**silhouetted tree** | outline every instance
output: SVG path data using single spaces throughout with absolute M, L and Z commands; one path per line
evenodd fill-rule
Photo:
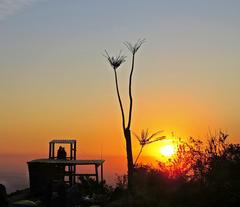
M 106 57 L 111 66 L 114 70 L 116 89 L 119 103 L 121 111 L 122 119 L 122 126 L 126 143 L 127 158 L 128 168 L 128 187 L 131 191 L 132 187 L 133 177 L 133 172 L 134 168 L 132 151 L 131 134 L 131 130 L 132 110 L 133 105 L 132 90 L 132 80 L 134 68 L 135 61 L 135 57 L 136 53 L 144 42 L 146 40 L 142 39 L 144 40 L 138 40 L 133 46 L 130 42 L 125 42 L 124 44 L 129 50 L 132 54 L 132 60 L 131 69 L 129 77 L 129 88 L 128 86 L 129 94 L 129 106 L 128 121 L 126 125 L 125 120 L 125 115 L 121 98 L 119 90 L 117 73 L 117 69 L 119 68 L 121 64 L 125 62 L 125 60 L 126 56 L 121 55 L 121 51 L 118 56 L 114 57 L 114 56 L 111 57 L 105 49 Z

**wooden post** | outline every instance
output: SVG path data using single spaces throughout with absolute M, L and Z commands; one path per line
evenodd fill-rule
M 74 143 L 74 160 L 76 160 L 76 149 L 77 151 L 76 146 L 76 140 Z
M 103 182 L 103 162 L 101 165 L 101 182 Z
M 73 151 L 74 155 L 72 156 L 74 156 L 74 160 L 76 160 L 76 142 L 75 140 L 73 147 L 74 153 Z M 74 165 L 74 169 L 73 170 L 75 175 L 76 173 L 76 165 Z M 76 182 L 76 178 L 74 176 L 74 184 Z
M 51 158 L 51 142 L 49 142 L 49 158 Z
M 97 184 L 99 182 L 98 173 L 98 166 L 99 165 L 95 164 L 95 167 L 96 179 Z
M 70 186 L 72 186 L 72 169 L 71 165 L 68 165 L 69 181 Z
M 54 160 L 55 156 L 54 158 L 55 154 L 54 152 L 55 150 L 55 143 L 52 143 L 52 157 Z
M 76 174 L 75 176 L 76 172 L 76 165 L 74 165 L 72 166 L 73 176 L 73 184 L 77 183 L 76 182 Z
M 71 142 L 70 147 L 70 160 L 72 160 L 73 156 L 72 158 L 72 154 L 73 148 L 71 147 L 73 147 Z

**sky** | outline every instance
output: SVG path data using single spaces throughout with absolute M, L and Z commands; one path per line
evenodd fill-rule
M 205 140 L 210 131 L 214 133 L 221 129 L 229 134 L 232 142 L 240 142 L 240 86 L 239 82 L 240 78 L 240 0 L 205 0 L 199 1 L 181 0 L 164 1 L 156 0 L 138 0 L 126 1 L 92 0 L 88 1 L 78 0 L 0 0 L 0 154 L 20 154 L 33 153 L 47 155 L 48 141 L 55 138 L 77 138 L 79 148 L 78 152 L 83 155 L 121 155 L 125 153 L 125 147 L 121 124 L 121 116 L 115 89 L 113 71 L 103 56 L 105 48 L 110 54 L 115 55 L 121 50 L 127 57 L 126 63 L 118 69 L 120 88 L 126 112 L 128 105 L 127 83 L 132 56 L 123 44 L 125 40 L 133 43 L 140 38 L 146 38 L 146 42 L 137 53 L 133 82 L 133 93 L 134 103 L 132 129 L 136 134 L 147 128 L 152 132 L 164 130 L 163 135 L 186 138 L 192 136 Z M 148 147 L 145 155 L 157 154 L 158 144 Z M 140 148 L 133 137 L 134 154 Z

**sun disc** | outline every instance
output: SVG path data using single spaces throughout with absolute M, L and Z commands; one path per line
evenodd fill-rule
M 175 152 L 174 146 L 169 144 L 169 145 L 162 146 L 160 149 L 160 153 L 164 156 L 166 157 L 170 157 L 173 156 L 173 155 Z

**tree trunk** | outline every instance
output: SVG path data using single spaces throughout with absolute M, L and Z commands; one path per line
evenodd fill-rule
M 132 150 L 131 137 L 131 133 L 129 128 L 126 128 L 124 131 L 125 138 L 126 142 L 127 160 L 128 168 L 128 188 L 131 193 L 133 186 L 133 174 L 134 168 L 133 161 Z

